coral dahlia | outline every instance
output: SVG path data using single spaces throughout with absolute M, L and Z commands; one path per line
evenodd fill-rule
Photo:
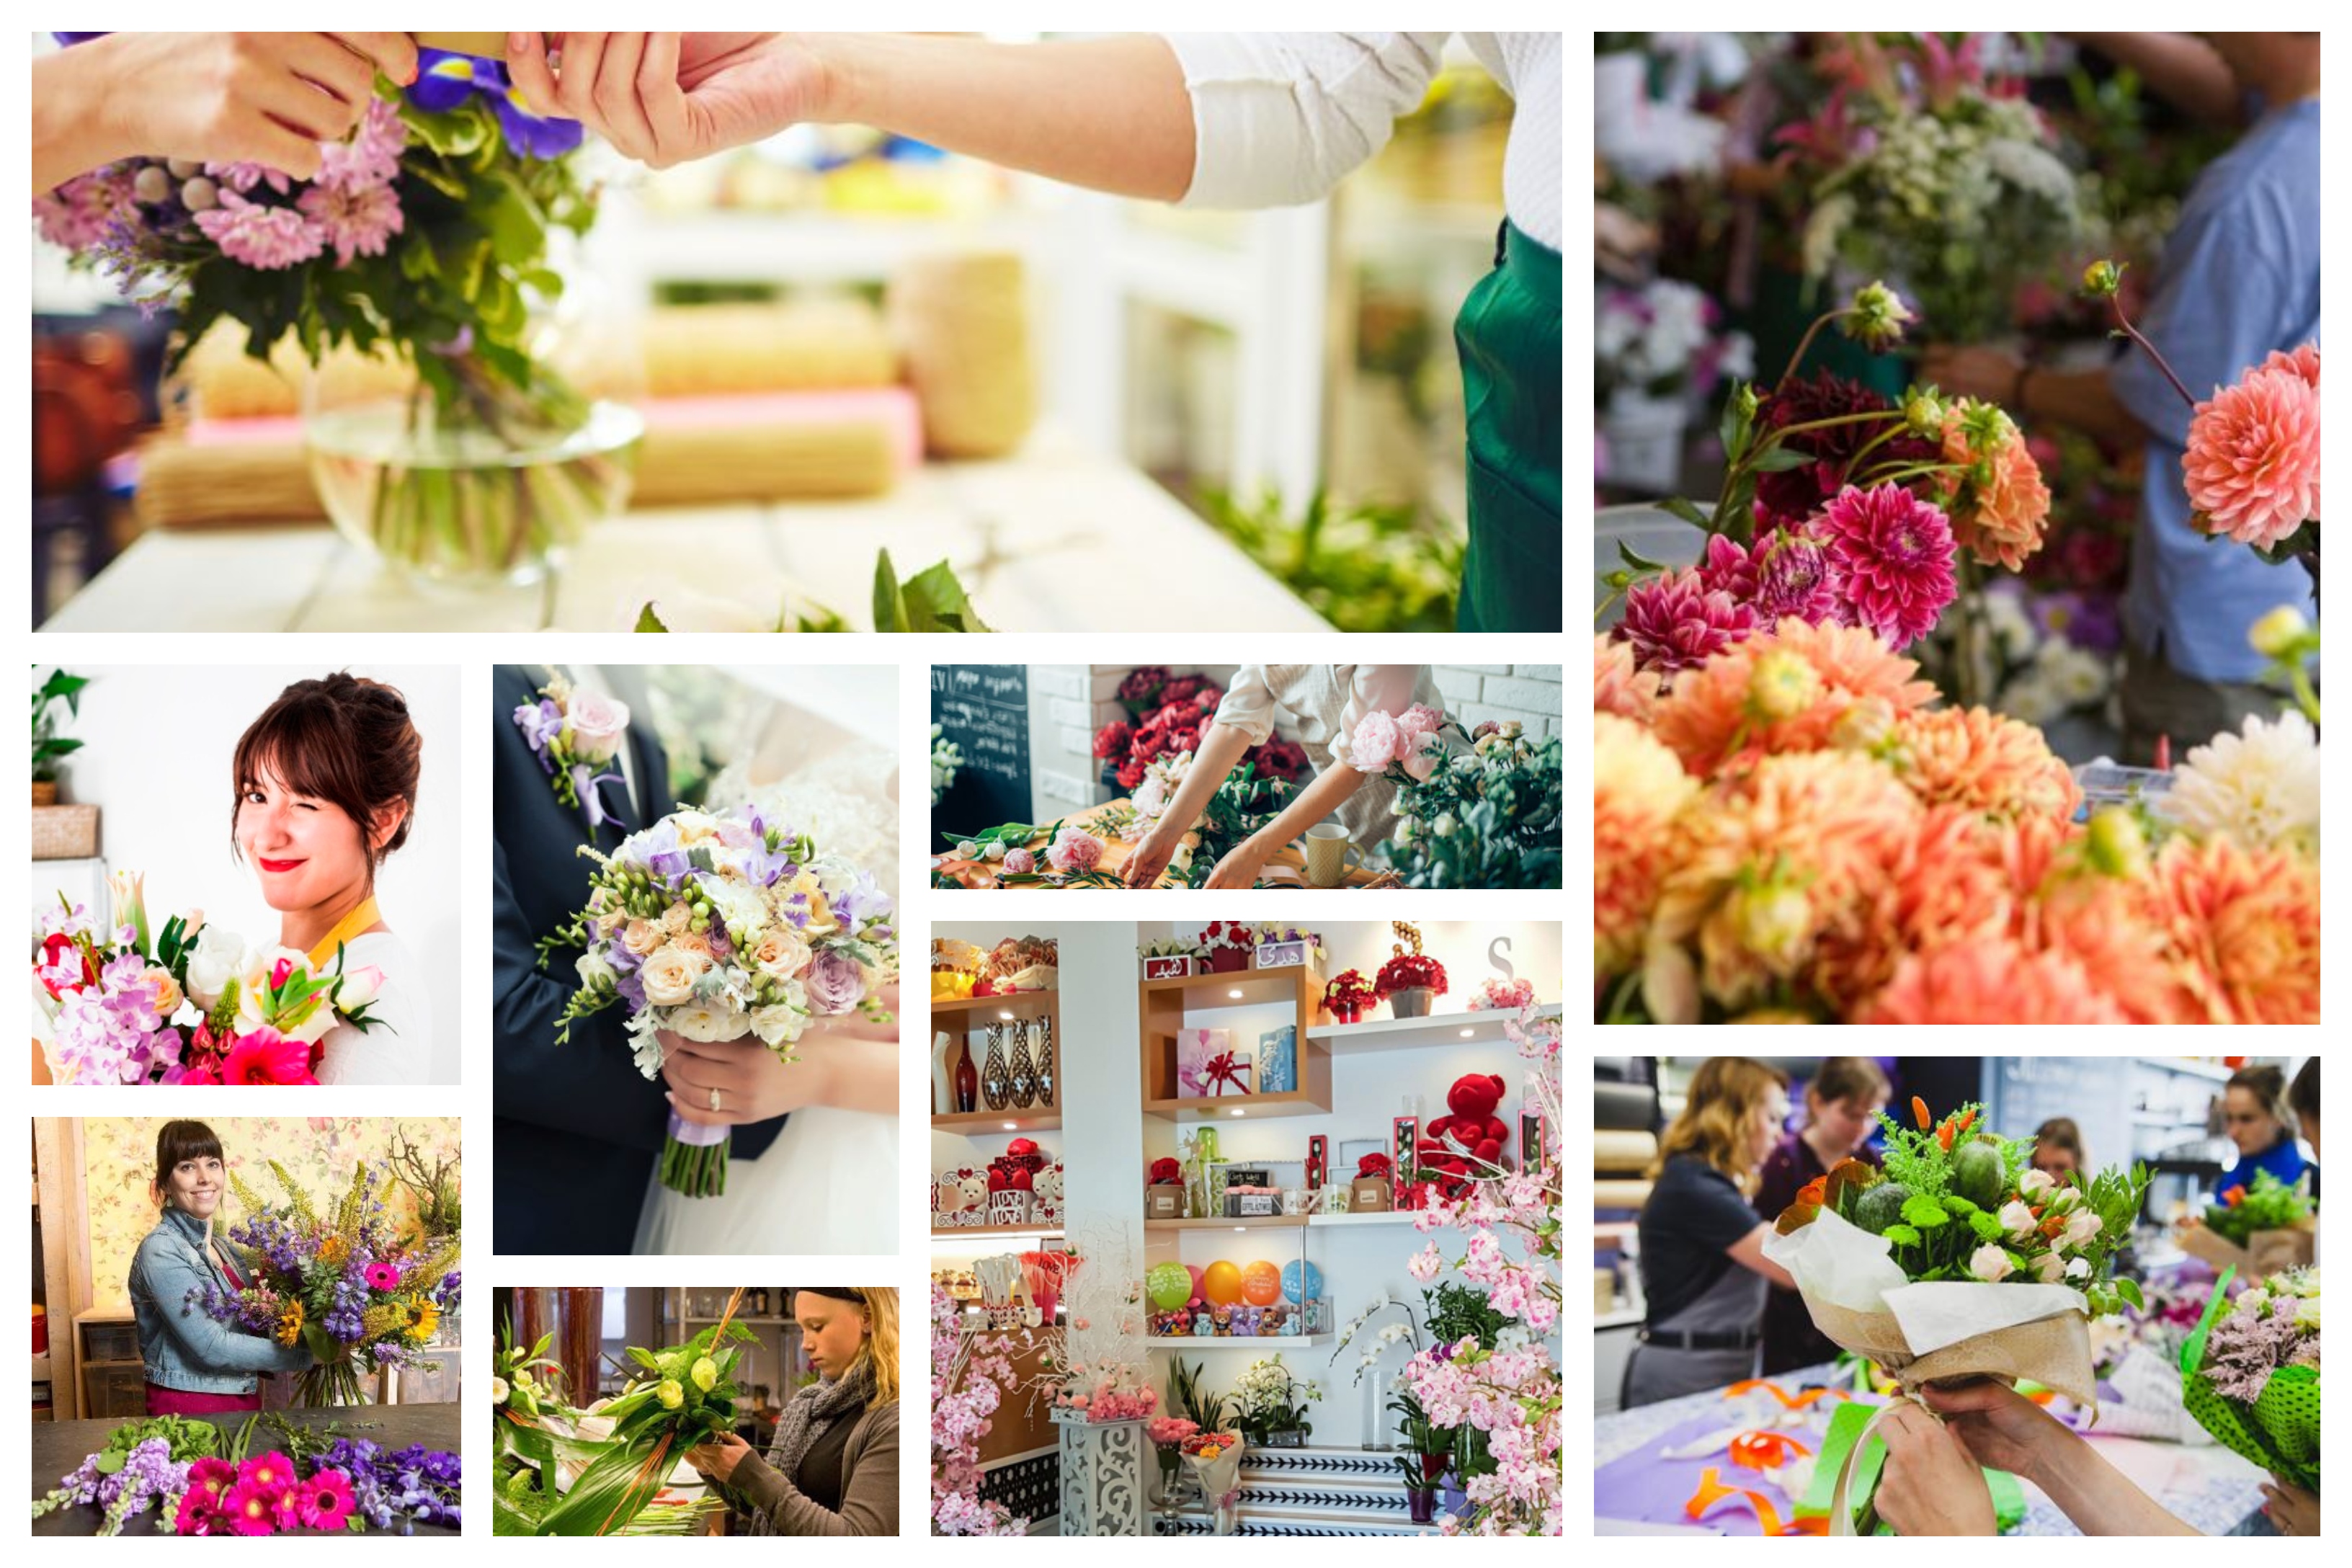
M 2317 1023 L 2320 1016 L 2320 879 L 2315 863 L 2304 856 L 2277 848 L 2249 848 L 2224 836 L 2200 841 L 2176 836 L 2158 853 L 2153 873 L 2150 910 L 2164 931 L 2195 1021 L 2226 1024 Z
M 1707 777 L 1741 756 L 1812 751 L 1832 745 L 1842 720 L 1860 707 L 1883 707 L 1887 722 L 1933 699 L 1933 686 L 1913 679 L 1918 668 L 1866 629 L 1832 625 L 1814 625 L 1791 616 L 1681 675 L 1655 709 L 1658 737 L 1680 756 L 1687 772 Z M 1810 705 L 1791 714 L 1767 720 L 1754 710 L 1757 666 L 1784 649 L 1811 665 L 1820 685 Z
M 2116 1003 L 2097 990 L 2074 959 L 2053 952 L 2028 952 L 2006 936 L 1982 942 L 1958 943 L 1929 953 L 1904 957 L 1889 984 L 1857 1012 L 1854 1022 L 1881 1025 L 1970 1024 L 2098 1024 L 2127 1021 Z
M 2018 427 L 1995 405 L 1965 400 L 1948 412 L 1943 436 L 1943 457 L 1963 471 L 1939 479 L 1956 542 L 1983 565 L 1998 565 L 2013 572 L 2042 547 L 2052 502 L 2039 466 Z
M 1756 626 L 1753 610 L 1722 592 L 1706 590 L 1695 569 L 1683 569 L 1639 583 L 1628 590 L 1623 617 L 1612 634 L 1632 645 L 1640 668 L 1665 674 L 1693 668 L 1750 634 Z
M 1699 786 L 1684 773 L 1677 760 L 1643 726 L 1606 711 L 1594 714 L 1594 973 L 1604 977 L 1622 973 L 1638 960 L 1670 851 L 1674 819 Z
M 1596 712 L 1611 712 L 1646 725 L 1656 700 L 1657 678 L 1639 672 L 1630 645 L 1601 633 L 1593 638 L 1593 708 Z
M 1891 481 L 1867 490 L 1850 486 L 1840 491 L 1810 525 L 1810 531 L 1822 542 L 1840 574 L 1848 620 L 1875 631 L 1898 651 L 1929 631 L 1958 593 L 1953 569 L 1955 547 L 1950 523 L 1942 511 Z
M 2316 350 L 2311 350 L 2307 380 L 2300 358 L 2281 363 L 2278 355 L 2196 407 L 2182 463 L 2186 489 L 2201 530 L 2263 549 L 2275 546 L 2320 513 L 2320 414 Z
M 1895 735 L 1906 752 L 1904 777 L 1926 805 L 1954 804 L 1990 819 L 2007 821 L 2030 815 L 2068 820 L 2081 798 L 2070 768 L 2052 752 L 2040 729 L 1980 708 L 1917 710 L 1896 721 Z

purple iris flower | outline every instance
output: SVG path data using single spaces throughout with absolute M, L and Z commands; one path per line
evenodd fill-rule
M 533 114 L 512 85 L 503 63 L 431 48 L 419 49 L 419 76 L 408 91 L 411 101 L 429 113 L 451 110 L 478 92 L 490 98 L 509 148 L 524 156 L 549 160 L 572 153 L 581 145 L 585 132 L 578 121 Z

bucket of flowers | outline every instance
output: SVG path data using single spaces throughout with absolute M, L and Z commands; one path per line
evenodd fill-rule
M 1418 937 L 1414 937 L 1415 952 L 1407 954 L 1401 947 L 1381 968 L 1374 981 L 1380 995 L 1389 1001 L 1394 1016 L 1401 1018 L 1427 1017 L 1433 997 L 1447 994 L 1447 978 L 1443 965 L 1437 960 L 1418 952 Z
M 2136 1281 L 2113 1272 L 2150 1179 L 2145 1166 L 2101 1172 L 2073 1186 L 2030 1168 L 2032 1140 L 2010 1140 L 1979 1128 L 1980 1107 L 1969 1103 L 1937 1121 L 1915 1096 L 1910 1128 L 1882 1113 L 1888 1136 L 1883 1171 L 1851 1159 L 1805 1186 L 1779 1217 L 1764 1253 L 1793 1276 L 1815 1326 L 1840 1347 L 1875 1363 L 1907 1394 L 1928 1384 L 1985 1378 L 2038 1383 L 2094 1411 L 2097 1405 L 2087 1322 L 2143 1300 Z M 1852 1533 L 1856 1528 L 1847 1500 L 1856 1461 L 1875 1425 L 1899 1399 L 1876 1413 L 1856 1437 L 1839 1473 L 1831 1510 L 1832 1533 Z
M 1245 922 L 1231 921 L 1211 921 L 1199 933 L 1196 948 L 1206 966 L 1206 973 L 1236 973 L 1247 969 L 1255 941 L 1255 927 Z
M 1365 1013 L 1379 1003 L 1381 994 L 1378 987 L 1351 967 L 1330 980 L 1324 990 L 1323 1005 L 1337 1024 L 1350 1025 L 1360 1022 Z

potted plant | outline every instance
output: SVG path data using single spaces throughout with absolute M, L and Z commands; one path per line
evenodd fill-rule
M 45 682 L 33 692 L 31 705 L 32 751 L 32 804 L 36 806 L 54 805 L 58 799 L 56 760 L 81 748 L 83 741 L 58 736 L 55 705 L 62 700 L 70 717 L 78 717 L 79 692 L 89 683 L 89 678 L 74 676 L 61 669 L 53 669 Z
M 1247 1440 L 1266 1447 L 1303 1447 L 1313 1427 L 1307 1417 L 1307 1405 L 1322 1397 L 1318 1384 L 1296 1379 L 1278 1354 L 1255 1362 L 1237 1382 L 1234 1394 L 1240 1428 Z
M 1361 1022 L 1365 1013 L 1377 1005 L 1381 996 L 1378 987 L 1352 967 L 1328 982 L 1323 998 L 1324 1005 L 1336 1023 L 1349 1026 Z
M 1439 1488 L 1453 1452 L 1453 1433 L 1433 1425 L 1419 1401 L 1409 1394 L 1399 1394 L 1389 1401 L 1385 1408 L 1400 1416 L 1398 1429 L 1403 1451 L 1394 1457 L 1405 1478 L 1411 1520 L 1418 1525 L 1433 1524 Z
M 1393 1015 L 1399 1018 L 1428 1017 L 1432 997 L 1446 994 L 1447 981 L 1442 963 L 1417 952 L 1407 953 L 1401 949 L 1381 966 L 1375 980 L 1380 994 L 1390 1002 Z
M 1244 922 L 1211 921 L 1201 932 L 1196 950 L 1206 961 L 1208 973 L 1222 973 L 1239 972 L 1247 969 L 1255 937 L 1255 928 Z

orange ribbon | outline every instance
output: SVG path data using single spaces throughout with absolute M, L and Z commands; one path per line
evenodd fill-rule
M 1832 1394 L 1842 1400 L 1850 1400 L 1854 1396 L 1848 1391 L 1818 1388 L 1807 1391 L 1801 1394 L 1792 1395 L 1769 1380 L 1752 1379 L 1735 1383 L 1727 1389 L 1725 1398 L 1735 1397 L 1759 1388 L 1768 1391 L 1786 1410 L 1807 1409 L 1825 1394 Z
M 1724 1486 L 1719 1480 L 1717 1468 L 1708 1467 L 1703 1471 L 1697 1489 L 1685 1506 L 1686 1516 L 1696 1521 L 1725 1498 L 1735 1496 L 1746 1499 L 1753 1508 L 1763 1533 L 1768 1537 L 1782 1534 L 1782 1525 L 1777 1511 L 1769 1500 L 1753 1489 Z
M 1728 1445 L 1728 1457 L 1735 1465 L 1760 1470 L 1777 1468 L 1788 1462 L 1790 1449 L 1799 1455 L 1810 1456 L 1811 1451 L 1798 1440 L 1783 1433 L 1761 1430 L 1739 1434 Z

